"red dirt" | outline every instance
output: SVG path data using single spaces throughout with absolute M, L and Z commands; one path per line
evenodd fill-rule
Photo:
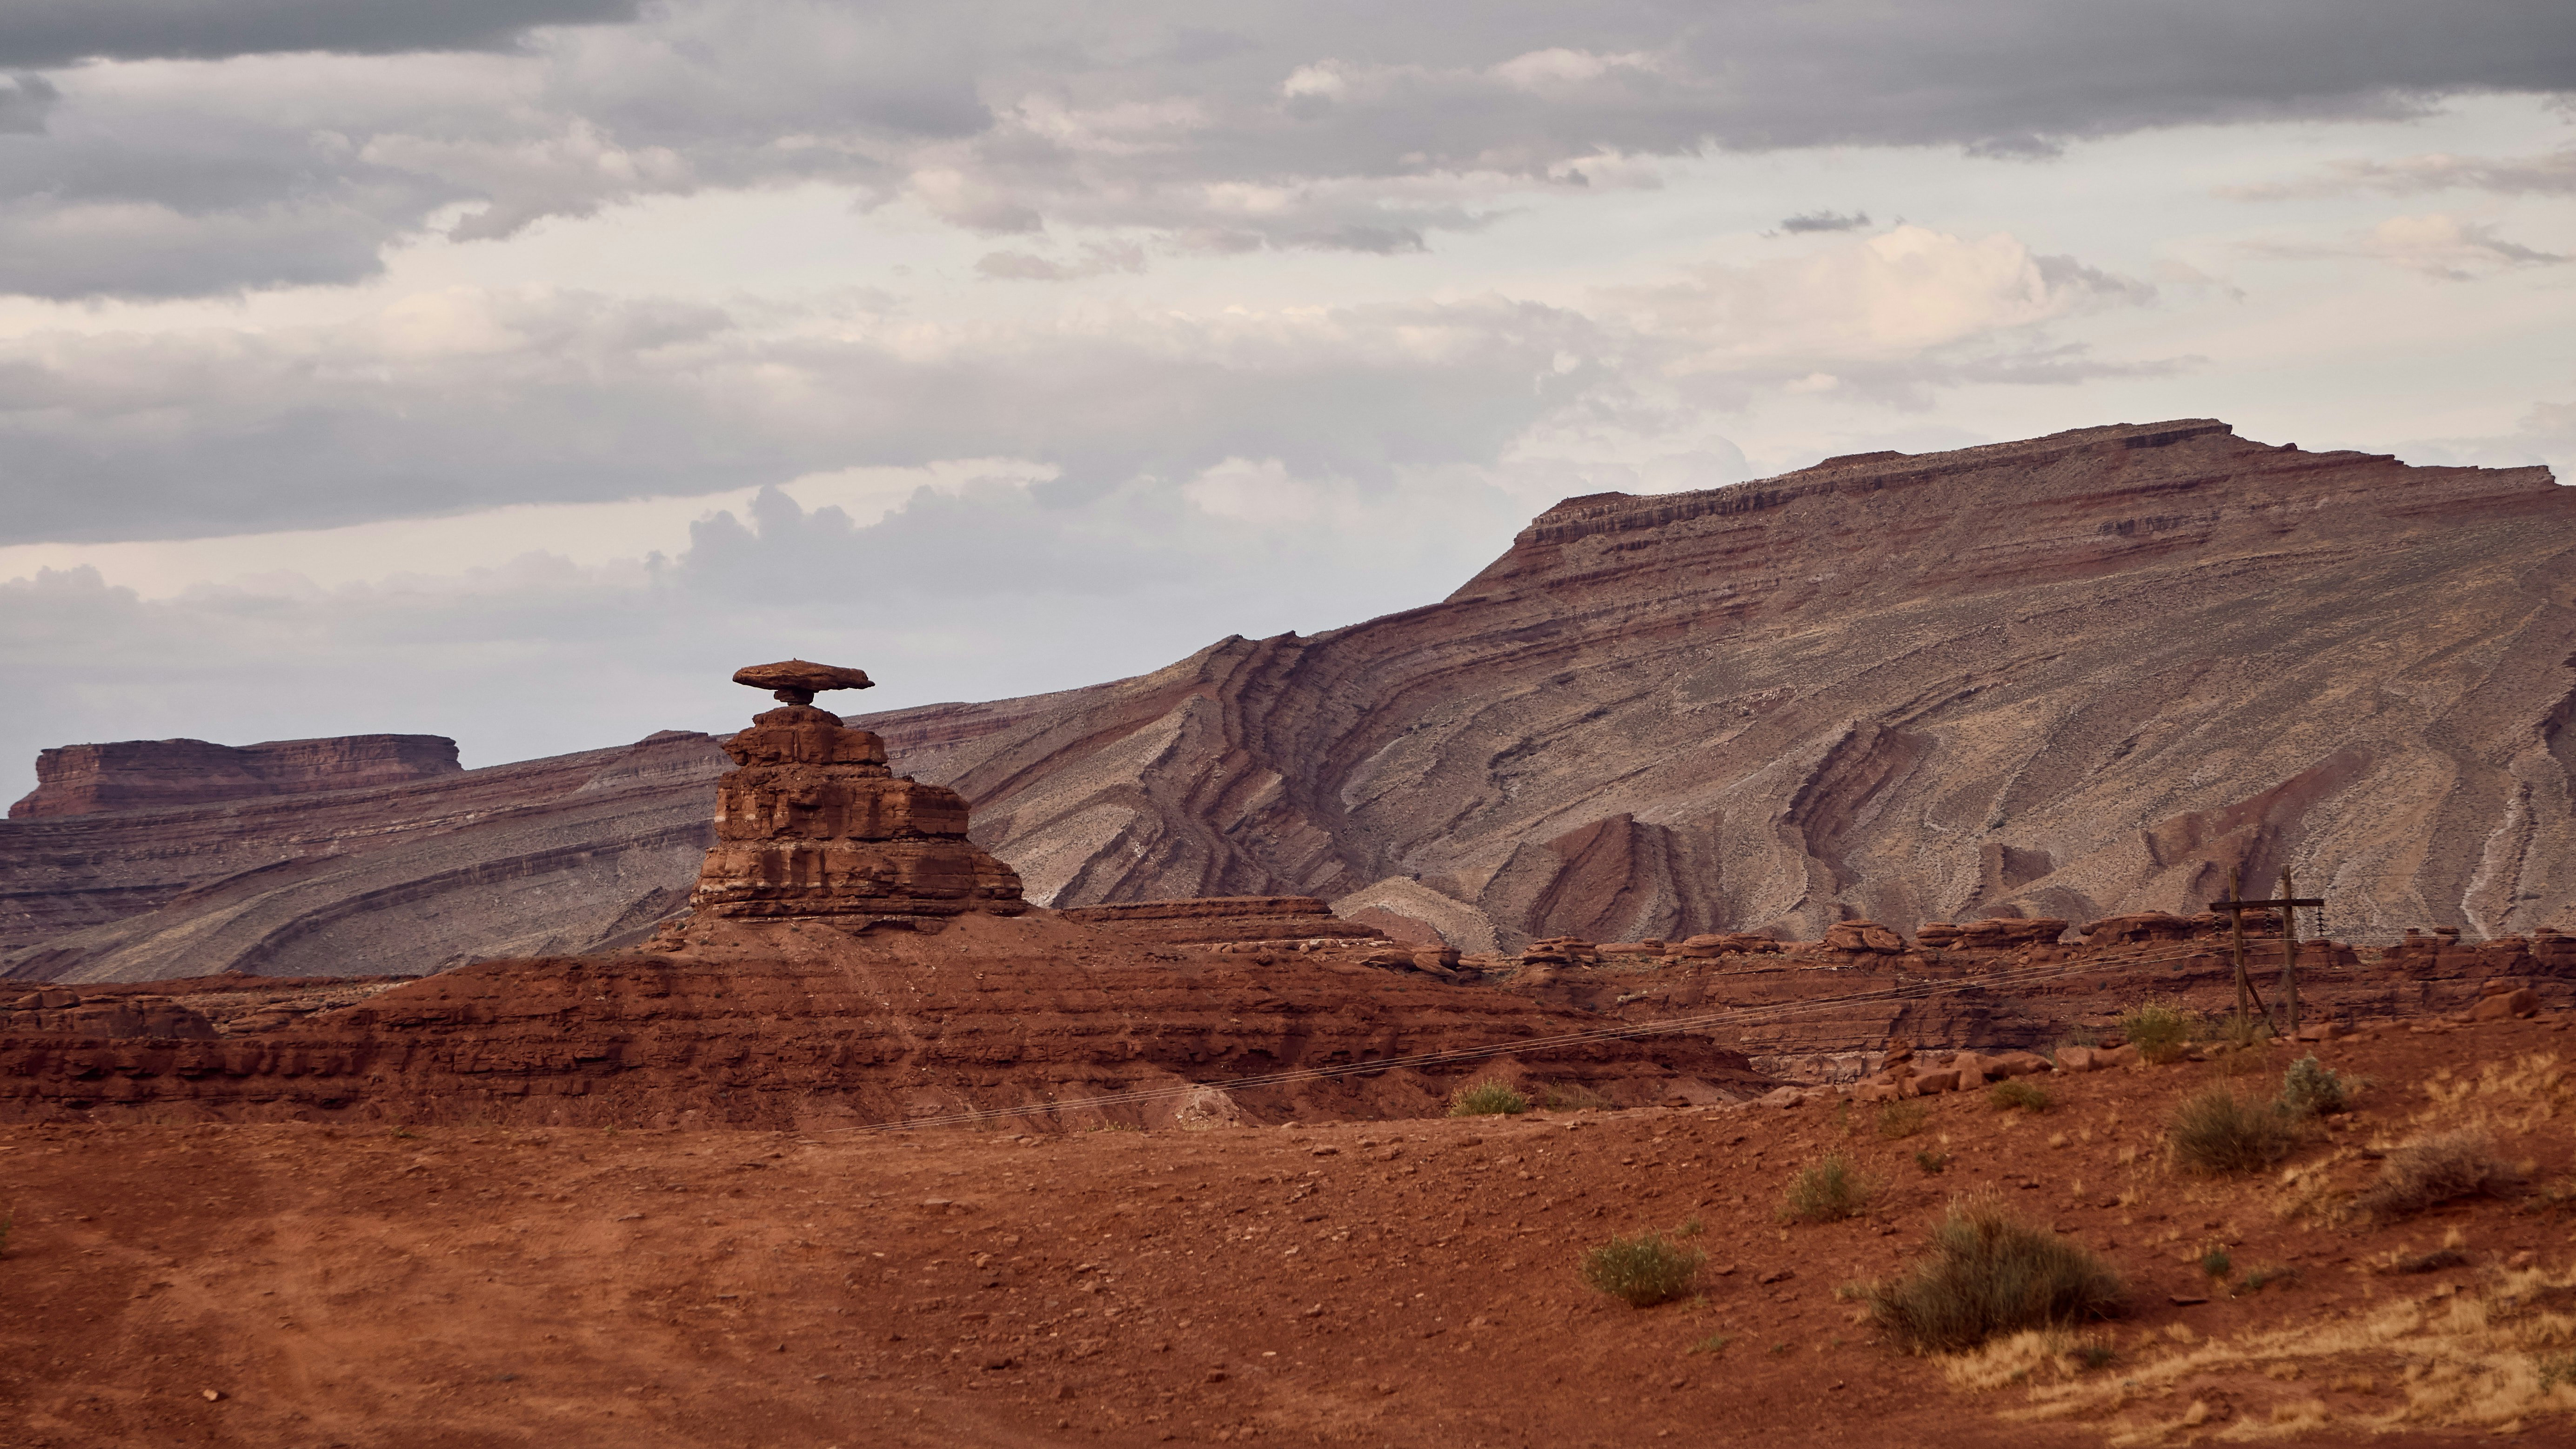
M 1983 1186 L 2106 1254 L 2135 1285 L 2137 1310 L 2110 1330 L 2124 1365 L 2147 1362 L 2170 1324 L 2217 1336 L 2485 1282 L 2506 1254 L 2568 1259 L 2566 1225 L 2490 1202 L 2455 1205 L 2388 1229 L 2321 1228 L 2275 1216 L 2270 1184 L 2180 1178 L 2158 1164 L 2163 1115 L 2215 1069 L 2191 1065 L 2044 1078 L 2057 1103 L 2045 1116 L 1999 1113 L 1981 1097 L 1926 1098 L 1923 1134 L 1882 1142 L 1864 1109 L 1748 1107 L 1033 1137 L 1002 1130 L 903 1134 L 246 1124 L 0 1126 L 0 1198 L 15 1214 L 0 1268 L 0 1443 L 16 1446 L 1108 1445 L 1261 1441 L 1336 1444 L 2099 1444 L 2099 1427 L 2006 1421 L 2017 1395 L 1954 1390 L 1932 1363 L 1885 1348 L 1834 1289 L 1896 1270 L 1949 1193 Z M 2402 1136 L 2427 1076 L 2566 1047 L 2560 1018 L 2374 1034 L 2317 1051 L 2375 1083 L 2332 1144 Z M 1694 1218 L 1712 1263 L 1704 1301 L 1633 1311 L 1583 1289 L 1574 1263 L 1607 1236 Z M 1792 1170 L 1839 1149 L 1889 1185 L 1864 1219 L 1782 1228 L 1772 1212 Z M 2216 1406 L 2207 1431 L 2255 1421 L 2288 1397 L 2354 1398 L 2317 1375 L 2295 1384 L 2253 1374 L 2183 1390 Z M 2181 1308 L 2167 1298 L 2206 1292 L 2191 1259 L 2215 1242 L 2238 1263 L 2297 1266 L 2298 1284 Z M 2568 1084 L 2499 1145 L 2549 1175 L 2569 1167 Z M 2447 1227 L 2465 1233 L 2469 1262 L 2404 1279 L 2365 1272 L 2373 1254 L 2439 1240 Z M 1912 1164 L 1919 1146 L 1952 1154 L 1937 1178 Z

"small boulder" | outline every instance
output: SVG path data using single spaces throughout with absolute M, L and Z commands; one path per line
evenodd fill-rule
M 1755 1100 L 1758 1105 L 1784 1109 L 1797 1107 L 1805 1101 L 1805 1095 L 1799 1088 L 1792 1086 L 1783 1086 Z
M 2054 1054 L 2055 1066 L 2059 1071 L 2078 1072 L 2091 1071 L 2095 1066 L 2095 1050 L 2084 1046 L 2066 1046 L 2058 1049 Z
M 2116 1048 L 2096 1049 L 2093 1056 L 2094 1063 L 2097 1068 L 2127 1067 L 2139 1065 L 2143 1059 L 2141 1052 L 2134 1044 L 2124 1044 Z
M 2028 1051 L 2006 1052 L 1990 1060 L 1989 1073 L 1998 1070 L 2004 1075 L 2014 1077 L 2034 1074 L 2050 1070 L 2052 1065 L 2049 1059 Z
M 1951 1092 L 1960 1088 L 1962 1074 L 1955 1068 L 1918 1070 L 1912 1079 L 1919 1093 L 1927 1095 Z
M 2542 1004 L 2536 993 L 2528 988 L 2519 988 L 2505 993 L 2485 996 L 2467 1013 L 2472 1021 L 2494 1021 L 2529 1017 L 2537 1014 Z

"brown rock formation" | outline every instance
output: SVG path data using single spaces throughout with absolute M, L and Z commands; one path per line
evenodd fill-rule
M 269 742 L 236 748 L 189 739 L 74 745 L 41 751 L 37 761 L 38 788 L 9 807 L 10 819 L 35 819 L 141 809 L 154 809 L 397 784 L 459 773 L 456 742 L 440 736 L 379 734 Z
M 1217 944 L 1255 946 L 1336 940 L 1375 945 L 1390 938 L 1366 922 L 1337 918 L 1320 898 L 1297 896 L 1273 896 L 1154 901 L 1075 908 L 1060 913 L 1067 920 L 1140 940 L 1168 944 Z
M 850 1127 L 977 1109 L 1014 1109 L 1013 1126 L 1170 1125 L 1203 1083 L 1546 1038 L 1524 1051 L 1389 1071 L 1285 1081 L 1222 1093 L 1248 1121 L 1437 1115 L 1449 1090 L 1479 1074 L 1565 1085 L 1627 1105 L 1723 1101 L 1769 1089 L 1736 1051 L 1701 1032 L 1639 1041 L 1565 1039 L 1600 1024 L 1581 1010 L 1316 955 L 1263 957 L 1153 946 L 1041 912 L 1010 920 L 976 911 L 934 930 L 849 934 L 822 922 L 699 921 L 679 949 L 653 955 L 488 962 L 385 988 L 356 1004 L 298 1015 L 226 1013 L 227 997 L 278 995 L 283 982 L 153 983 L 196 1020 L 216 1022 L 215 1039 L 74 1029 L 37 1008 L 0 1014 L 0 1120 L 275 1120 Z M 133 985 L 83 989 L 69 1015 L 104 1024 Z
M 2201 914 L 2233 870 L 2265 882 L 2285 863 L 2328 899 L 2338 932 L 2384 941 L 2409 924 L 2507 936 L 2576 919 L 2576 497 L 2541 470 L 2410 468 L 2383 457 L 2268 447 L 2192 420 L 2106 428 L 1935 455 L 1848 457 L 1775 479 L 1688 494 L 1570 499 L 1533 522 L 1505 556 L 1443 603 L 1310 638 L 1230 639 L 1156 674 L 1057 695 L 873 716 L 901 770 L 953 787 L 976 807 L 977 839 L 1020 872 L 1032 900 L 1058 907 L 1214 895 L 1315 894 L 1390 931 L 1484 954 L 1559 935 L 1622 942 L 1735 932 L 1810 939 L 1859 916 L 1937 947 L 1923 922 Z M 35 860 L 10 876 L 17 943 L 160 904 L 152 939 L 187 940 L 196 920 L 169 897 L 216 874 L 128 880 L 118 831 L 24 848 L 26 820 L 0 829 L 0 861 Z M 476 893 L 431 886 L 452 865 L 434 851 L 399 881 L 386 873 L 306 894 L 312 950 L 340 942 L 358 889 L 421 893 L 444 906 L 435 930 L 479 953 L 510 951 L 515 919 L 475 937 Z M 686 889 L 685 852 L 636 852 L 628 813 L 564 820 L 553 839 L 659 868 L 658 889 Z M 126 942 L 44 957 L 78 973 L 215 969 L 229 954 L 184 963 Z M 606 923 L 645 902 L 639 876 L 589 871 L 581 908 Z M 418 829 L 401 797 L 378 802 L 389 831 Z
M 1059 904 L 1294 888 L 1435 925 L 1453 944 L 1480 951 L 1560 934 L 1626 940 L 1742 930 L 1810 938 L 1847 915 L 1906 931 L 1926 919 L 2200 913 L 2234 870 L 2262 882 L 2286 862 L 2327 895 L 2345 932 L 2443 922 L 2485 935 L 2576 921 L 2576 497 L 2539 470 L 2412 469 L 2385 457 L 2264 447 L 2206 420 L 2088 430 L 1946 454 L 1845 459 L 1777 479 L 1689 494 L 1569 499 L 1527 528 L 1508 554 L 1444 603 L 1310 638 L 1230 640 L 1172 668 L 1103 689 L 946 752 L 941 774 L 977 804 L 980 837 L 1023 870 L 1033 899 Z
M 893 776 L 881 738 L 806 704 L 792 703 L 764 713 L 722 746 L 738 767 L 719 780 L 715 816 L 717 843 L 708 851 L 690 904 L 701 917 L 744 919 L 826 919 L 855 929 L 882 922 L 919 922 L 975 911 L 1012 916 L 1026 909 L 1018 875 L 969 839 L 966 802 L 950 789 Z M 776 688 L 781 697 L 810 696 L 815 688 L 865 687 L 863 674 L 797 662 L 743 670 L 735 679 Z M 860 684 L 833 684 L 831 680 L 854 675 Z
M 707 735 L 669 731 L 630 746 L 450 774 L 425 781 L 171 809 L 12 820 L 0 832 L 0 975 L 71 982 L 135 981 L 236 971 L 272 976 L 413 975 L 472 958 L 600 950 L 641 941 L 659 920 L 681 909 L 713 833 L 709 818 L 715 779 L 728 763 Z

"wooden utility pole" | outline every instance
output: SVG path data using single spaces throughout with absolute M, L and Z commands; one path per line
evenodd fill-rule
M 2241 899 L 2241 872 L 2231 870 L 2229 899 L 2210 902 L 2210 909 L 2229 913 L 2236 968 L 2239 1020 L 2246 1016 L 2249 995 L 2254 994 L 2247 964 L 2242 915 L 2245 910 L 2278 908 L 2282 911 L 2286 952 L 2283 979 L 2285 998 L 2286 1034 L 2297 1031 L 2297 1005 L 2295 976 L 2297 941 L 2294 911 L 2300 907 L 2323 907 L 2324 899 L 2295 896 L 2291 873 L 2286 867 L 2281 874 L 2281 898 L 2269 900 Z

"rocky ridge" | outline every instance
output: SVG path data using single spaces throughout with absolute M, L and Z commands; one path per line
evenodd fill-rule
M 432 779 L 461 772 L 456 742 L 441 736 L 377 734 L 266 742 L 237 748 L 190 739 L 72 745 L 41 751 L 36 764 L 39 788 L 12 804 L 7 815 L 14 820 L 210 804 L 226 801 L 363 788 Z
M 2199 913 L 2234 871 L 2264 881 L 2285 864 L 2332 901 L 2339 935 L 2384 943 L 2411 926 L 2504 937 L 2576 921 L 2576 496 L 2538 469 L 2411 468 L 2381 456 L 2264 446 L 2209 420 L 2179 420 L 1918 456 L 1875 454 L 1703 493 L 1570 499 L 1535 520 L 1504 557 L 1442 603 L 1312 637 L 1225 641 L 1155 674 L 1053 695 L 856 717 L 886 740 L 892 768 L 954 789 L 977 809 L 976 840 L 1017 871 L 1032 901 L 1066 908 L 1205 896 L 1311 896 L 1406 943 L 1505 953 L 1549 937 L 1637 941 L 1729 932 L 1811 940 L 1850 920 L 1911 934 L 1941 922 Z M 594 950 L 635 939 L 685 893 L 719 756 L 701 736 L 685 763 L 591 811 L 571 796 L 612 751 L 403 786 L 198 810 L 15 821 L 0 829 L 0 968 L 16 976 L 98 981 L 207 970 L 392 971 L 531 950 Z M 526 834 L 543 834 L 556 928 L 543 932 L 470 863 L 527 860 Z M 361 901 L 399 900 L 419 949 L 388 955 Z M 471 819 L 448 810 L 462 794 L 509 804 Z M 241 870 L 316 871 L 277 891 Z

